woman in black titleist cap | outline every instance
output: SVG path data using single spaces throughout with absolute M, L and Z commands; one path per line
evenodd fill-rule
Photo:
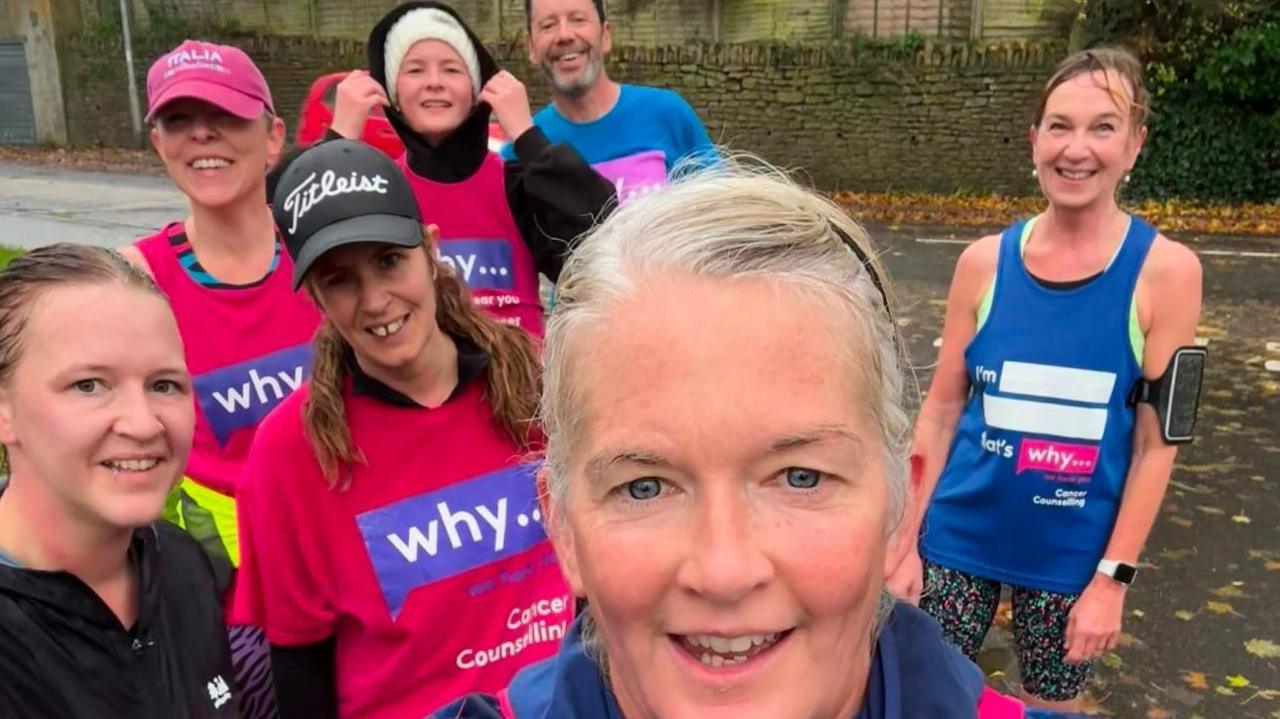
M 365 144 L 339 139 L 304 152 L 285 170 L 274 199 L 274 214 L 295 264 L 294 284 L 312 296 L 326 319 L 315 341 L 313 377 L 260 426 L 239 498 L 243 566 L 237 588 L 235 619 L 264 627 L 270 644 L 283 717 L 422 717 L 459 693 L 503 687 L 517 669 L 553 653 L 572 616 L 573 604 L 541 527 L 532 469 L 521 458 L 541 448 L 541 434 L 533 423 L 541 376 L 534 341 L 526 332 L 497 321 L 475 307 L 457 272 L 433 252 L 439 230 L 423 223 L 410 183 L 390 159 Z

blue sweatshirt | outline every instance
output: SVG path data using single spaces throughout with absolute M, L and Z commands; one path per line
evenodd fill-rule
M 981 670 L 945 641 L 937 624 L 919 609 L 901 602 L 895 608 L 877 642 L 863 707 L 853 719 L 973 719 L 984 686 Z M 515 676 L 506 694 L 517 719 L 624 719 L 621 712 L 595 661 L 588 657 L 581 642 L 581 616 L 563 642 L 558 656 L 530 666 Z M 498 698 L 472 694 L 436 712 L 434 719 L 504 719 Z
M 679 94 L 667 89 L 623 84 L 615 106 L 603 116 L 593 121 L 580 123 L 568 120 L 550 103 L 534 116 L 534 123 L 552 143 L 569 144 L 600 174 L 614 183 L 618 198 L 623 201 L 647 187 L 663 185 L 674 168 L 685 158 L 709 161 L 717 155 L 705 128 L 692 108 Z M 507 145 L 503 152 L 504 159 L 514 160 L 512 145 Z

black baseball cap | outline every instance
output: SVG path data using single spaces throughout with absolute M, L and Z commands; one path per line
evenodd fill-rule
M 415 247 L 423 243 L 422 221 L 416 198 L 406 177 L 387 155 L 362 142 L 343 139 L 321 143 L 297 156 L 283 172 L 273 198 L 273 215 L 294 264 L 293 287 L 297 290 L 314 261 L 328 251 L 348 244 L 370 242 Z

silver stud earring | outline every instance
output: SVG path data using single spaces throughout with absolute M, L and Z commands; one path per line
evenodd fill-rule
M 1126 173 L 1123 178 L 1123 182 L 1126 184 L 1130 183 L 1131 179 L 1131 175 L 1130 173 Z
M 1033 167 L 1031 171 L 1031 176 L 1034 180 L 1034 178 L 1038 178 L 1038 168 L 1034 167 Z

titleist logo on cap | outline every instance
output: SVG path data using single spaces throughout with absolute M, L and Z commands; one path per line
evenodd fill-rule
M 333 170 L 327 170 L 318 178 L 314 171 L 287 195 L 283 208 L 292 214 L 292 222 L 288 231 L 291 235 L 296 232 L 299 221 L 318 203 L 328 198 L 354 193 L 368 193 L 387 194 L 387 186 L 388 180 L 380 175 L 368 176 L 353 172 L 347 177 L 339 177 Z

